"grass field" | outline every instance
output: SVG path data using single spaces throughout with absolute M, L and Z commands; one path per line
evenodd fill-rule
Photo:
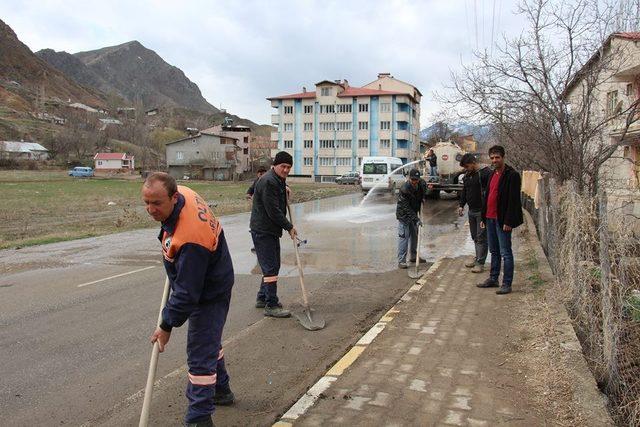
M 0 248 L 32 245 L 106 234 L 140 228 L 158 226 L 146 213 L 140 198 L 142 179 L 105 179 L 97 178 L 85 179 L 68 177 L 66 171 L 0 171 L 0 188 L 3 198 L 0 208 Z M 191 181 L 184 183 L 204 197 L 209 202 L 218 204 L 212 209 L 217 216 L 248 211 L 251 204 L 243 198 L 250 182 L 233 183 L 229 182 Z M 358 191 L 358 187 L 331 184 L 291 183 L 294 203 Z

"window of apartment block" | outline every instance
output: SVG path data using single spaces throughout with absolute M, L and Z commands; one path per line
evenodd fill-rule
M 360 121 L 358 124 L 359 131 L 360 130 L 368 130 L 368 122 L 366 121 Z
M 304 131 L 312 131 L 313 129 L 313 123 L 309 122 L 310 123 L 304 123 Z
M 293 131 L 293 123 L 284 123 L 284 132 L 288 132 Z
M 352 141 L 347 139 L 336 140 L 335 148 L 340 149 L 351 149 L 352 145 Z
M 332 88 L 328 88 L 328 87 L 326 88 L 321 88 L 321 96 L 330 96 L 332 93 Z
M 368 139 L 359 139 L 358 143 L 358 147 L 360 148 L 364 148 L 364 149 L 368 148 Z
M 313 140 L 304 140 L 304 148 L 313 148 Z
M 313 105 L 305 105 L 304 108 L 304 114 L 309 114 L 313 113 Z
M 333 104 L 330 104 L 326 105 L 320 105 L 320 114 L 325 114 L 334 113 L 335 111 L 335 105 Z
M 284 114 L 293 114 L 293 106 L 284 106 Z
M 391 110 L 391 104 L 389 103 L 380 103 L 380 112 L 390 112 Z
M 304 166 L 312 166 L 313 164 L 313 158 L 311 157 L 304 157 L 303 160 Z
M 337 112 L 340 113 L 351 113 L 352 111 L 352 104 L 338 104 L 337 107 Z
M 633 85 L 632 83 L 628 83 L 626 86 L 625 91 L 625 95 L 628 96 L 632 96 L 633 94 Z
M 386 148 L 386 149 L 390 148 L 390 139 L 381 139 L 380 142 L 380 148 Z
M 380 129 L 383 130 L 389 130 L 391 128 L 390 123 L 392 122 L 388 121 L 381 121 L 380 124 Z
M 369 110 L 369 104 L 359 104 L 359 112 L 368 112 Z
M 336 160 L 336 166 L 351 166 L 351 157 L 337 157 Z
M 336 130 L 341 131 L 347 131 L 352 130 L 352 122 L 337 122 L 336 125 Z
M 293 141 L 291 140 L 284 140 L 284 148 L 287 149 L 292 149 L 293 147 Z
M 319 165 L 322 166 L 335 166 L 335 158 L 333 157 L 318 157 Z
M 320 146 L 319 148 L 323 149 L 334 148 L 334 140 L 320 140 Z
M 616 90 L 607 93 L 607 116 L 611 116 L 615 114 L 616 107 L 618 102 L 618 91 Z
M 177 151 L 176 154 L 176 160 L 183 160 L 184 158 L 184 152 L 181 151 Z
M 320 131 L 331 131 L 335 130 L 334 123 L 335 122 L 321 122 L 319 123 L 320 129 Z

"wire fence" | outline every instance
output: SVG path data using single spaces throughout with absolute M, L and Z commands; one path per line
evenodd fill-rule
M 556 290 L 571 315 L 577 335 L 581 341 L 585 357 L 602 391 L 608 396 L 611 414 L 618 425 L 640 426 L 640 221 L 635 217 L 608 206 L 607 194 L 603 192 L 596 197 L 578 194 L 571 185 L 558 186 L 550 177 L 537 175 L 523 177 L 524 206 L 531 212 L 538 229 L 539 238 L 556 276 Z M 530 184 L 533 179 L 537 185 Z

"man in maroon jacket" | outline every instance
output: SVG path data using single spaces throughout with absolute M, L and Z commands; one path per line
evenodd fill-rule
M 498 287 L 498 282 L 502 261 L 504 265 L 502 284 L 496 293 L 500 295 L 511 293 L 514 269 L 514 259 L 511 244 L 512 230 L 523 223 L 523 216 L 520 197 L 521 187 L 521 178 L 517 171 L 504 162 L 505 152 L 503 146 L 495 145 L 489 149 L 489 154 L 494 170 L 489 183 L 488 190 L 485 194 L 482 212 L 482 226 L 487 227 L 487 234 L 489 250 L 491 254 L 491 267 L 489 279 L 477 286 L 481 288 Z

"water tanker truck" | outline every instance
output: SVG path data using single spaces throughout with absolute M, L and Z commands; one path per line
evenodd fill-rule
M 437 158 L 437 175 L 432 175 L 429 161 L 427 160 L 428 150 L 423 157 L 425 160 L 423 168 L 423 175 L 428 187 L 427 195 L 434 198 L 439 198 L 441 190 L 447 193 L 455 192 L 459 195 L 463 188 L 462 179 L 464 175 L 464 171 L 459 164 L 462 157 L 465 152 L 461 147 L 452 142 L 446 141 L 444 142 L 438 142 L 435 146 L 431 148 Z

